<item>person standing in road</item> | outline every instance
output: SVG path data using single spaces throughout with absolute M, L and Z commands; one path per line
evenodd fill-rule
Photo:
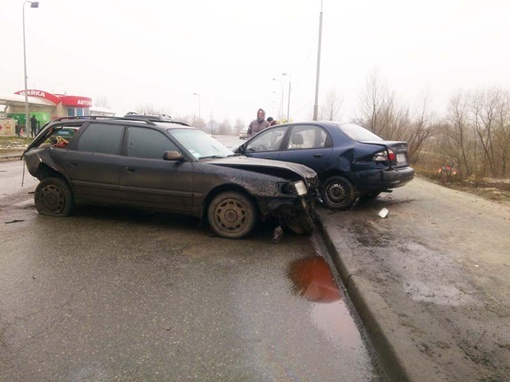
M 252 136 L 270 126 L 269 122 L 265 120 L 265 116 L 266 114 L 264 110 L 260 108 L 257 112 L 257 119 L 253 120 L 249 125 L 247 135 L 248 133 L 248 137 Z
M 36 115 L 32 115 L 31 119 L 30 117 L 31 135 L 33 137 L 35 137 L 37 134 L 38 121 L 35 116 Z

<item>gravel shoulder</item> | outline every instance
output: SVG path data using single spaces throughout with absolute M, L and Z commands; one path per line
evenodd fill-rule
M 323 229 L 343 281 L 379 353 L 386 363 L 394 380 L 433 381 L 507 381 L 510 375 L 510 265 L 508 232 L 510 228 L 510 203 L 503 201 L 491 201 L 470 193 L 450 189 L 417 177 L 408 185 L 369 203 L 359 204 L 354 211 L 339 212 L 321 211 Z M 381 219 L 377 214 L 384 207 L 390 211 L 387 218 Z

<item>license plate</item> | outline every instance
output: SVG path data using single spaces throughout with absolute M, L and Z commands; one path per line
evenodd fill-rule
M 397 162 L 400 163 L 404 163 L 406 162 L 406 158 L 405 154 L 397 154 Z

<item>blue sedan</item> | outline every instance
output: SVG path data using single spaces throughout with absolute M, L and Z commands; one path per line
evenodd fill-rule
M 288 123 L 267 128 L 251 138 L 237 149 L 236 153 L 254 157 L 286 161 L 303 164 L 316 171 L 320 179 L 322 200 L 327 207 L 334 209 L 347 209 L 359 198 L 375 198 L 382 192 L 390 192 L 394 188 L 404 186 L 414 178 L 414 169 L 409 166 L 408 145 L 406 141 L 387 141 L 364 128 L 353 123 L 313 122 Z

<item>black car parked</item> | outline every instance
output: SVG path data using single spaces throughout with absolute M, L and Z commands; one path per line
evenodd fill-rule
M 273 159 L 303 164 L 315 170 L 320 178 L 322 199 L 327 207 L 335 209 L 347 209 L 360 197 L 375 198 L 382 192 L 387 192 L 394 188 L 403 186 L 414 178 L 414 169 L 409 166 L 407 141 L 386 141 L 364 128 L 353 123 L 317 122 L 313 121 L 278 125 L 263 130 L 236 149 L 236 153 L 259 158 Z
M 40 180 L 35 192 L 35 204 L 39 213 L 54 216 L 66 216 L 73 213 L 76 203 L 85 204 L 118 205 L 179 213 L 205 219 L 216 234 L 226 238 L 240 238 L 249 234 L 259 220 L 276 219 L 296 233 L 307 233 L 313 231 L 314 204 L 318 182 L 316 172 L 302 165 L 237 156 L 205 132 L 168 118 L 143 117 L 138 115 L 131 117 L 106 117 L 64 118 L 48 123 L 23 153 L 29 172 Z M 67 140 L 60 133 L 71 129 L 73 133 Z

